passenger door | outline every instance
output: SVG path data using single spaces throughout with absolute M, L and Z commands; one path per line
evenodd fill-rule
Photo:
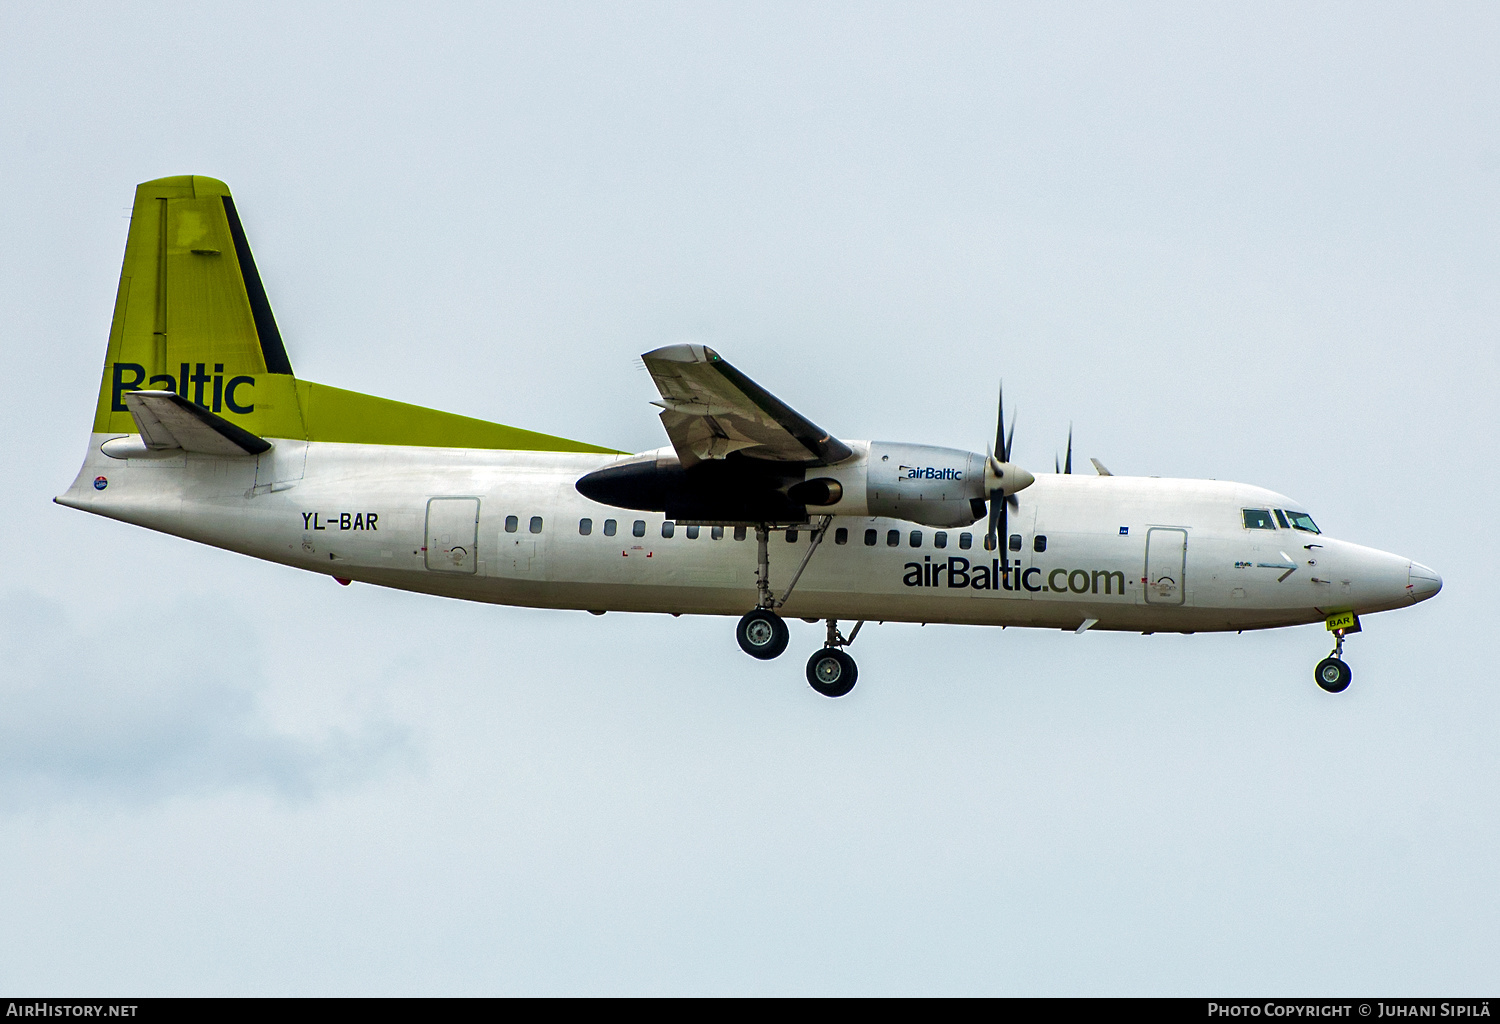
M 1185 598 L 1185 558 L 1187 542 L 1187 530 L 1179 528 L 1149 528 L 1147 534 L 1145 564 L 1145 594 L 1147 603 L 1155 605 L 1182 605 Z
M 429 570 L 438 572 L 474 574 L 477 567 L 477 532 L 480 502 L 478 498 L 462 497 L 439 497 L 429 499 L 427 510 L 425 564 Z

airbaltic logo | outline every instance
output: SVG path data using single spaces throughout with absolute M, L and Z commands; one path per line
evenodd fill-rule
M 898 468 L 898 479 L 907 480 L 953 480 L 958 481 L 964 478 L 963 471 L 955 468 L 947 467 L 909 467 L 901 464 Z
M 1019 565 L 1002 564 L 1000 559 L 992 559 L 989 565 L 972 563 L 965 557 L 949 557 L 946 561 L 932 562 L 931 556 L 925 556 L 924 562 L 905 562 L 903 583 L 909 587 L 1040 592 L 1047 591 L 1059 593 L 1125 595 L 1125 579 L 1122 571 L 1112 571 L 1056 568 L 1049 571 L 1038 567 L 1023 568 Z
M 143 365 L 131 363 L 113 363 L 113 379 L 112 412 L 128 412 L 123 396 L 125 392 L 142 390 L 143 382 L 151 389 L 173 391 L 202 408 L 218 413 L 225 409 L 236 414 L 249 414 L 255 410 L 253 398 L 247 393 L 255 387 L 255 377 L 242 375 L 230 377 L 227 381 L 223 375 L 224 364 L 216 362 L 210 375 L 206 363 L 180 364 L 180 375 L 158 374 L 147 379 L 147 371 Z M 189 396 L 189 384 L 193 392 Z

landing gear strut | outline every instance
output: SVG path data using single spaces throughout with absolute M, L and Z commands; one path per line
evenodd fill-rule
M 770 524 L 758 524 L 755 531 L 757 547 L 757 599 L 756 608 L 742 617 L 738 624 L 736 634 L 738 642 L 743 651 L 758 659 L 771 660 L 783 653 L 788 645 L 789 636 L 787 627 L 776 611 L 785 604 L 832 521 L 832 516 L 822 516 L 812 534 L 808 550 L 780 599 L 774 598 L 769 578 L 769 544 Z
M 1342 651 L 1345 635 L 1345 629 L 1334 630 L 1336 640 L 1335 647 L 1328 657 L 1319 662 L 1315 670 L 1315 679 L 1319 687 L 1330 693 L 1340 693 L 1347 689 L 1352 679 L 1352 672 L 1342 658 Z
M 856 684 L 858 674 L 855 660 L 842 649 L 852 643 L 864 623 L 860 621 L 847 639 L 838 631 L 837 620 L 830 618 L 827 622 L 827 640 L 824 648 L 812 655 L 808 662 L 806 672 L 809 683 L 816 692 L 827 697 L 840 697 L 849 693 Z

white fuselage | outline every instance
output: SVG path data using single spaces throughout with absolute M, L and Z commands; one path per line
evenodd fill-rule
M 277 441 L 271 453 L 237 458 L 184 454 L 118 460 L 101 453 L 101 445 L 120 435 L 94 435 L 86 463 L 60 503 L 147 528 L 344 579 L 483 602 L 570 609 L 740 615 L 756 604 L 754 532 L 737 541 L 734 529 L 665 527 L 662 514 L 607 507 L 583 497 L 573 486 L 580 476 L 614 462 L 613 456 Z M 1020 537 L 1020 551 L 983 549 L 984 523 L 942 531 L 868 514 L 851 499 L 825 510 L 835 518 L 782 612 L 799 617 L 1077 628 L 1092 619 L 1098 629 L 1182 632 L 1265 628 L 1317 621 L 1336 611 L 1372 612 L 1405 606 L 1436 593 L 1437 576 L 1401 557 L 1297 529 L 1245 529 L 1242 508 L 1293 508 L 1297 503 L 1261 488 L 1227 482 L 1080 475 L 1038 476 L 1009 516 L 1009 533 Z M 809 528 L 770 539 L 771 583 L 779 596 L 808 549 Z

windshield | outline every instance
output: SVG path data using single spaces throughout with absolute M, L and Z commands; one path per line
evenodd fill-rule
M 1293 528 L 1316 534 L 1321 532 L 1308 513 L 1287 510 L 1286 515 Z

